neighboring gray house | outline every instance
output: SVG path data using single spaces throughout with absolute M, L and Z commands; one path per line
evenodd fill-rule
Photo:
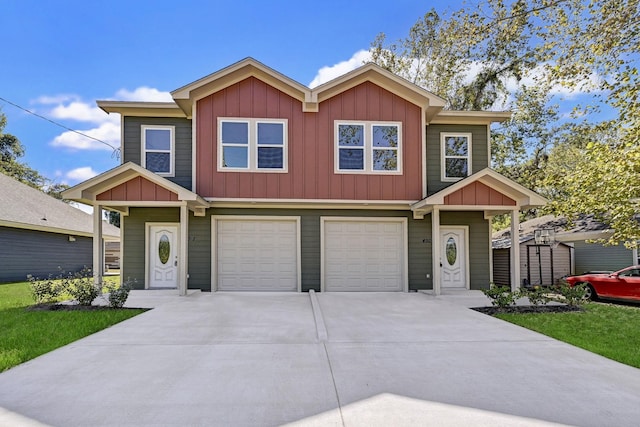
M 540 277 L 542 272 L 542 284 L 548 284 L 552 277 L 554 282 L 568 274 L 580 274 L 587 271 L 602 270 L 618 270 L 631 265 L 639 263 L 637 250 L 629 250 L 621 244 L 614 246 L 607 246 L 590 241 L 610 237 L 611 231 L 607 225 L 598 221 L 591 215 L 585 215 L 569 224 L 566 218 L 556 218 L 550 214 L 521 223 L 519 239 L 520 245 L 521 275 L 520 286 L 526 278 L 533 285 L 541 282 Z M 493 252 L 494 283 L 501 285 L 509 285 L 509 250 L 511 243 L 510 229 L 494 233 L 492 242 Z M 534 239 L 535 229 L 553 229 L 555 233 L 555 245 L 536 245 Z
M 50 274 L 57 274 L 60 269 L 67 271 L 77 271 L 85 266 L 92 267 L 92 249 L 93 223 L 92 216 L 44 193 L 19 182 L 8 176 L 0 173 L 0 283 L 26 280 L 28 274 L 40 277 L 46 277 Z M 119 242 L 120 232 L 118 228 L 103 222 L 103 241 Z

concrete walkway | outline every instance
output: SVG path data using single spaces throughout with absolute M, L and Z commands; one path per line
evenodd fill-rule
M 456 293 L 437 297 L 422 293 L 355 294 L 351 293 L 193 293 L 186 297 L 145 290 L 131 294 L 129 305 L 157 307 L 143 314 L 0 374 L 0 425 L 103 426 L 250 426 L 275 425 L 326 426 L 531 426 L 536 425 L 637 426 L 640 418 L 640 371 L 471 310 L 467 306 L 487 305 L 482 293 Z

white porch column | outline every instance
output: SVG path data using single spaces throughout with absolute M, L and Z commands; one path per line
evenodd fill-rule
M 438 207 L 434 206 L 433 210 L 431 214 L 432 218 L 432 245 L 433 285 L 433 289 L 434 295 L 441 295 L 441 259 L 440 226 L 440 215 Z
M 180 247 L 179 280 L 179 294 L 183 296 L 187 294 L 188 278 L 188 253 L 189 229 L 188 225 L 189 219 L 189 211 L 187 205 L 180 206 Z
M 102 210 L 102 206 L 98 204 L 94 205 L 93 220 L 93 265 L 92 267 L 94 279 L 94 283 L 97 284 L 101 283 L 103 274 L 104 264 L 104 259 L 103 255 L 104 247 L 103 243 Z
M 519 211 L 515 208 L 511 213 L 511 238 L 510 261 L 510 273 L 511 271 L 510 279 L 512 292 L 521 287 L 520 286 L 520 256 L 519 233 Z

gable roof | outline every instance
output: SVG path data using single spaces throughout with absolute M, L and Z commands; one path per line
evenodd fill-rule
M 547 228 L 553 229 L 556 233 L 555 239 L 559 242 L 569 242 L 581 240 L 604 238 L 608 237 L 611 233 L 610 227 L 606 224 L 596 219 L 594 215 L 582 215 L 571 222 L 565 217 L 556 217 L 553 215 L 546 215 L 526 221 L 520 223 L 519 236 L 519 242 L 520 244 L 534 239 L 534 233 L 536 229 Z M 492 247 L 495 249 L 502 249 L 511 247 L 511 229 L 507 228 L 494 233 L 492 237 Z
M 93 236 L 93 222 L 92 215 L 86 213 L 10 177 L 0 173 L 0 226 L 56 233 L 89 236 Z M 120 238 L 120 229 L 104 221 L 103 226 L 103 235 L 108 238 Z

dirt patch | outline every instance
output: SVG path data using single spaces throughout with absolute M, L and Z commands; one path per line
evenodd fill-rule
M 583 308 L 578 306 L 558 305 L 551 305 L 533 306 L 528 306 L 495 307 L 494 306 L 488 307 L 476 307 L 472 309 L 482 313 L 494 316 L 498 314 L 502 314 L 519 313 L 523 314 L 542 313 L 555 313 L 578 312 L 586 311 Z

